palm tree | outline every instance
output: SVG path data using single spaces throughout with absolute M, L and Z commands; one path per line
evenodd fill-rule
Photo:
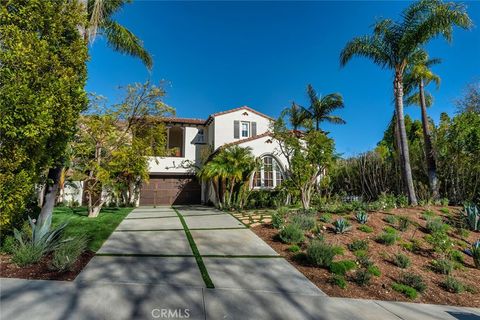
M 301 106 L 294 102 L 292 102 L 291 106 L 286 108 L 282 111 L 282 116 L 287 116 L 293 130 L 297 131 L 300 127 L 302 127 L 305 122 L 307 116 L 304 110 Z
M 342 96 L 338 93 L 334 93 L 319 97 L 314 89 L 310 83 L 307 87 L 307 94 L 310 100 L 310 105 L 308 109 L 304 108 L 305 113 L 307 117 L 315 121 L 315 127 L 317 131 L 320 130 L 320 123 L 324 121 L 336 124 L 344 124 L 346 123 L 342 118 L 330 114 L 336 109 L 343 108 L 344 104 Z
M 368 58 L 383 68 L 392 69 L 394 76 L 393 82 L 395 101 L 395 107 L 400 135 L 402 174 L 406 183 L 409 200 L 412 205 L 417 204 L 410 163 L 409 152 L 404 120 L 403 99 L 404 92 L 403 83 L 403 77 L 406 68 L 411 61 L 412 57 L 419 48 L 437 36 L 442 36 L 448 41 L 452 39 L 453 25 L 466 29 L 471 27 L 472 23 L 463 5 L 456 3 L 445 3 L 440 0 L 422 0 L 411 5 L 403 11 L 401 22 L 388 19 L 378 21 L 374 26 L 373 35 L 367 35 L 355 38 L 346 44 L 340 55 L 340 63 L 343 67 L 355 56 L 360 56 Z
M 78 0 L 83 6 L 88 20 L 86 24 L 78 26 L 79 33 L 84 38 L 86 45 L 90 42 L 94 41 L 97 34 L 101 34 L 105 36 L 108 44 L 116 51 L 136 57 L 140 59 L 145 64 L 148 69 L 152 69 L 153 61 L 150 55 L 143 46 L 141 40 L 126 28 L 114 20 L 115 13 L 125 4 L 131 2 L 131 0 L 111 0 L 107 1 L 101 0 Z M 58 164 L 49 169 L 47 177 L 47 187 L 46 187 L 43 205 L 38 220 L 38 224 L 41 225 L 50 221 L 59 187 L 63 169 L 63 165 Z
M 427 168 L 430 190 L 434 199 L 439 198 L 439 189 L 438 180 L 436 174 L 436 159 L 433 147 L 427 112 L 427 107 L 430 107 L 433 101 L 432 95 L 424 90 L 433 81 L 438 87 L 440 83 L 440 78 L 429 69 L 430 66 L 440 63 L 440 59 L 429 59 L 428 54 L 423 50 L 419 50 L 412 61 L 407 67 L 404 75 L 405 101 L 407 105 L 419 105 L 421 108 L 421 115 Z
M 249 182 L 251 176 L 257 167 L 257 162 L 251 152 L 251 148 L 245 148 L 237 146 L 232 146 L 222 150 L 218 153 L 199 170 L 198 174 L 199 178 L 205 181 L 212 181 L 213 186 L 216 196 L 217 202 L 221 207 L 225 206 L 227 207 L 231 206 L 235 191 L 235 188 L 242 188 L 245 184 Z M 225 184 L 228 190 L 228 192 L 223 193 L 222 197 L 220 197 L 219 190 L 219 186 Z

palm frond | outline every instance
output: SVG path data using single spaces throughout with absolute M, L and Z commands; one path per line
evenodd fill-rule
M 329 115 L 328 115 L 324 117 L 324 121 L 325 120 L 331 123 L 336 124 L 346 124 L 346 121 L 341 118 L 337 116 Z
M 389 67 L 393 67 L 393 62 L 391 58 L 388 54 L 388 47 L 386 43 L 382 41 L 381 37 L 365 35 L 365 36 L 355 38 L 346 44 L 340 55 L 340 64 L 343 68 L 354 56 L 364 57 L 372 59 L 374 63 L 379 64 L 382 68 Z
M 420 93 L 417 91 L 405 96 L 404 100 L 405 104 L 409 106 L 412 105 L 420 106 L 421 105 L 420 100 Z M 426 107 L 429 107 L 433 105 L 433 101 L 434 99 L 432 95 L 428 92 L 425 91 L 425 103 Z
M 116 22 L 109 19 L 103 21 L 102 26 L 108 41 L 108 44 L 113 47 L 114 50 L 136 57 L 140 58 L 145 65 L 150 69 L 152 68 L 153 62 L 152 58 L 148 52 L 145 49 L 140 39 L 138 38 L 130 31 Z

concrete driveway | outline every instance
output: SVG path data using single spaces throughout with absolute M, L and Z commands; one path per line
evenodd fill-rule
M 75 281 L 80 282 L 110 283 L 165 284 L 186 287 L 204 287 L 222 289 L 237 289 L 266 291 L 280 293 L 297 293 L 324 296 L 324 293 L 279 255 L 262 240 L 231 215 L 212 208 L 201 206 L 180 206 L 182 207 L 136 208 L 120 224 Z

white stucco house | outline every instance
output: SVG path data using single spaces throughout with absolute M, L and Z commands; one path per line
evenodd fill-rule
M 224 147 L 232 145 L 238 145 L 242 147 L 250 147 L 254 156 L 261 159 L 263 163 L 261 170 L 253 175 L 249 185 L 254 189 L 273 189 L 283 180 L 286 161 L 279 151 L 278 145 L 272 137 L 269 131 L 273 119 L 266 115 L 246 106 L 211 114 L 206 120 L 200 119 L 173 117 L 158 119 L 166 125 L 167 133 L 167 148 L 172 151 L 170 156 L 164 157 L 149 157 L 149 181 L 143 183 L 137 202 L 140 206 L 195 204 L 215 203 L 215 195 L 212 184 L 200 181 L 195 177 L 195 167 L 199 168 L 208 156 Z M 76 187 L 66 186 L 64 196 L 65 201 L 82 203 L 86 201 L 83 195 L 83 182 L 77 182 Z
M 275 188 L 283 179 L 286 161 L 280 154 L 277 143 L 273 140 L 269 131 L 272 118 L 246 106 L 212 114 L 206 120 L 187 118 L 162 118 L 167 127 L 168 148 L 175 150 L 170 157 L 153 157 L 149 160 L 150 172 L 150 180 L 142 185 L 139 200 L 139 205 L 196 204 L 214 202 L 214 195 L 211 185 L 197 180 L 192 165 L 200 167 L 205 157 L 223 147 L 231 145 L 238 145 L 242 147 L 250 147 L 254 156 L 261 158 L 263 162 L 262 169 L 254 174 L 250 182 L 251 188 L 257 189 L 266 188 Z

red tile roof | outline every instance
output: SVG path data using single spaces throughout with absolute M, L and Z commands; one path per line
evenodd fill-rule
M 178 123 L 191 124 L 204 125 L 206 121 L 207 120 L 192 118 L 187 118 L 169 117 L 163 117 L 159 119 L 161 122 L 172 123 Z
M 242 106 L 237 108 L 215 113 L 209 116 L 209 117 L 206 122 L 208 123 L 210 120 L 217 116 L 218 116 L 234 112 L 242 110 L 247 110 L 260 116 L 266 118 L 270 120 L 274 120 L 273 118 L 257 111 L 247 106 Z

